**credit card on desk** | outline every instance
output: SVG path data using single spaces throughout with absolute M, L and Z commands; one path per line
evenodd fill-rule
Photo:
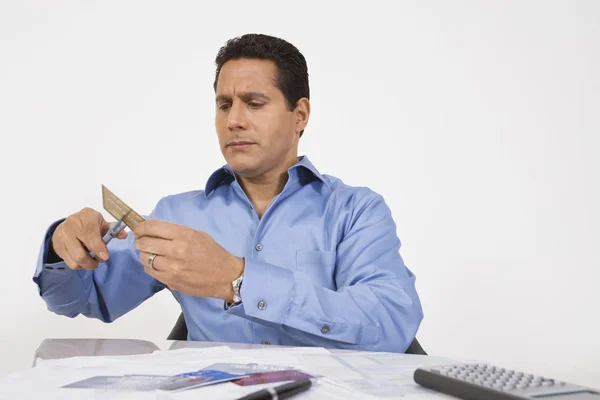
M 109 390 L 109 389 L 120 390 L 143 391 L 153 391 L 159 389 L 161 385 L 168 383 L 172 378 L 171 376 L 153 375 L 125 375 L 123 376 L 96 376 L 81 380 L 62 386 L 62 388 L 100 389 Z
M 173 392 L 195 388 L 244 378 L 247 375 L 231 374 L 225 372 L 212 370 L 200 370 L 173 376 L 155 375 L 137 375 L 133 374 L 118 376 L 96 376 L 78 381 L 62 386 L 62 388 L 74 388 L 116 390 L 143 391 L 152 391 L 159 390 Z
M 289 366 L 272 365 L 268 365 L 253 363 L 217 363 L 209 366 L 204 369 L 208 369 L 215 370 L 236 374 L 242 374 L 247 375 L 259 373 L 279 371 L 293 370 L 296 368 Z
M 218 383 L 230 381 L 242 378 L 246 376 L 241 374 L 232 374 L 222 371 L 206 369 L 178 375 L 168 382 L 160 385 L 159 390 L 168 391 L 177 391 L 190 389 Z

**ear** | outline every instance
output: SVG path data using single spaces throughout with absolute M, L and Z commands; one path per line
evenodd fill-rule
M 295 119 L 296 132 L 299 133 L 307 126 L 310 114 L 310 102 L 307 98 L 303 97 L 297 101 L 296 106 L 294 110 L 296 121 Z

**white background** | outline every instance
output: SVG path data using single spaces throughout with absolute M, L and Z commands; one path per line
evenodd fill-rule
M 426 316 L 417 337 L 430 354 L 473 358 L 600 387 L 600 277 L 597 244 L 600 237 L 600 160 L 600 1 L 475 1 L 347 2 L 53 1 L 1 0 L 0 5 L 0 111 L 2 194 L 0 325 L 0 374 L 28 367 L 41 340 L 48 337 L 122 337 L 165 340 L 179 313 L 178 305 L 166 290 L 113 324 L 55 316 L 46 309 L 31 278 L 44 232 L 51 222 L 87 206 L 101 210 L 101 183 L 106 185 L 140 213 L 148 213 L 161 196 L 203 187 L 209 174 L 224 163 L 214 131 L 214 56 L 227 39 L 250 31 L 281 36 L 295 44 L 308 59 L 313 113 L 299 149 L 324 173 L 335 175 L 352 185 L 368 186 L 383 195 L 394 213 L 406 263 L 415 273 Z

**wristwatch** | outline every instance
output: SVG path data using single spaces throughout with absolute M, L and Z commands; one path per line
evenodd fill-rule
M 233 290 L 233 301 L 232 305 L 236 305 L 241 303 L 242 299 L 241 300 L 240 292 L 244 275 L 242 274 L 241 276 L 236 279 L 232 282 Z

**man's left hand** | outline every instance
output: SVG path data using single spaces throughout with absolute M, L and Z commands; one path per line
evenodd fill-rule
M 220 298 L 229 302 L 233 302 L 233 291 L 232 282 L 243 274 L 244 266 L 244 259 L 234 256 L 214 241 L 211 236 L 201 231 L 197 231 L 185 226 L 158 220 L 146 220 L 136 226 L 134 232 L 136 238 L 135 248 L 140 251 L 140 260 L 145 267 L 145 272 L 172 289 L 191 296 Z M 148 264 L 150 254 L 157 254 L 153 263 L 153 269 Z

